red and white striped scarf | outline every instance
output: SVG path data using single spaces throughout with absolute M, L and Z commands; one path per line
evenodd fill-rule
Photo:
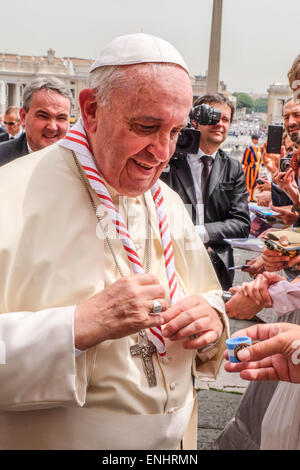
M 129 234 L 125 223 L 121 215 L 115 206 L 95 163 L 83 125 L 81 117 L 74 126 L 68 132 L 64 138 L 57 143 L 61 146 L 73 150 L 85 173 L 91 186 L 95 191 L 106 209 L 115 228 L 121 239 L 131 267 L 134 273 L 144 273 L 143 267 L 136 250 L 133 242 Z M 171 303 L 174 304 L 177 300 L 177 283 L 175 271 L 174 258 L 169 226 L 164 206 L 164 201 L 159 182 L 158 180 L 151 189 L 158 219 L 161 239 L 164 252 L 165 267 L 169 285 Z M 161 356 L 165 355 L 166 351 L 163 337 L 161 327 L 150 327 L 150 336 L 158 351 Z

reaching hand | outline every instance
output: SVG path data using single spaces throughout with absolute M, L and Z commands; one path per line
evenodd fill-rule
M 268 289 L 269 285 L 273 284 L 284 279 L 286 279 L 274 273 L 266 273 L 262 274 L 258 274 L 254 281 L 244 283 L 240 286 L 233 287 L 229 291 L 235 294 L 225 305 L 227 314 L 229 318 L 233 317 L 241 319 L 251 319 L 261 310 L 272 306 L 272 301 L 269 295 Z
M 298 220 L 299 216 L 299 215 L 291 211 L 292 206 L 279 206 L 281 207 L 270 205 L 272 206 L 270 206 L 272 210 L 277 212 L 281 215 L 275 216 L 280 219 L 281 219 L 284 224 L 289 225 L 294 225 L 297 220 Z
M 226 362 L 225 367 L 226 372 L 239 372 L 241 377 L 246 380 L 276 380 L 300 383 L 300 326 L 287 323 L 278 323 L 274 324 L 258 324 L 237 332 L 232 336 L 248 336 L 255 340 L 261 340 L 251 346 L 238 352 L 238 358 L 244 362 L 236 363 Z M 228 354 L 225 352 L 225 358 L 228 359 Z
M 270 272 L 279 271 L 288 266 L 288 264 L 291 260 L 292 259 L 288 256 L 284 256 L 281 251 L 275 250 L 271 250 L 265 247 L 263 250 L 262 255 L 261 254 L 262 258 L 264 264 L 265 270 Z M 281 245 L 286 246 L 288 245 L 288 241 L 286 237 L 280 237 L 279 241 Z
M 254 278 L 264 270 L 263 260 L 261 256 L 256 256 L 258 257 L 251 259 L 253 260 L 248 260 L 247 259 L 246 264 L 249 265 L 249 268 L 243 268 L 242 271 L 244 272 L 248 272 L 251 277 Z

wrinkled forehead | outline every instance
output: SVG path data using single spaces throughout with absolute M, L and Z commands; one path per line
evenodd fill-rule
M 126 99 L 132 99 L 136 101 L 141 101 L 145 98 L 151 97 L 154 101 L 159 99 L 162 95 L 176 101 L 186 101 L 192 104 L 192 89 L 190 79 L 186 71 L 179 66 L 172 64 L 149 63 L 127 66 L 125 66 L 123 72 L 125 80 L 121 80 L 113 95 L 118 98 L 122 95 L 126 95 Z
M 297 113 L 295 112 L 299 113 L 300 111 L 300 103 L 296 103 L 293 101 L 289 101 L 284 105 L 283 110 L 283 114 L 286 115 L 284 114 Z

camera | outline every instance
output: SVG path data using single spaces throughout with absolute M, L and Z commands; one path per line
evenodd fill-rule
M 279 171 L 282 172 L 287 172 L 289 170 L 291 163 L 291 159 L 289 158 L 281 158 L 279 161 Z
M 202 125 L 214 125 L 218 123 L 220 121 L 221 117 L 221 112 L 218 110 L 207 104 L 202 104 L 192 108 L 189 114 L 189 116 L 190 120 L 194 120 L 197 124 Z
M 183 129 L 179 135 L 175 151 L 173 157 L 187 156 L 185 154 L 195 154 L 198 152 L 200 140 L 201 132 L 191 127 L 191 123 Z M 202 104 L 192 108 L 189 114 L 189 119 L 194 121 L 200 125 L 215 125 L 220 121 L 221 117 L 221 112 L 213 107 L 206 104 Z

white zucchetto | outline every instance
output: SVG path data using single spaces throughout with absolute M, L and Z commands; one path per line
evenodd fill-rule
M 91 67 L 89 72 L 91 72 L 98 68 L 103 66 L 122 65 L 130 65 L 142 63 L 156 62 L 159 63 L 173 63 L 179 65 L 189 73 L 187 66 L 178 51 L 167 41 L 158 37 L 142 33 L 137 33 L 117 37 L 114 39 L 104 47 Z

